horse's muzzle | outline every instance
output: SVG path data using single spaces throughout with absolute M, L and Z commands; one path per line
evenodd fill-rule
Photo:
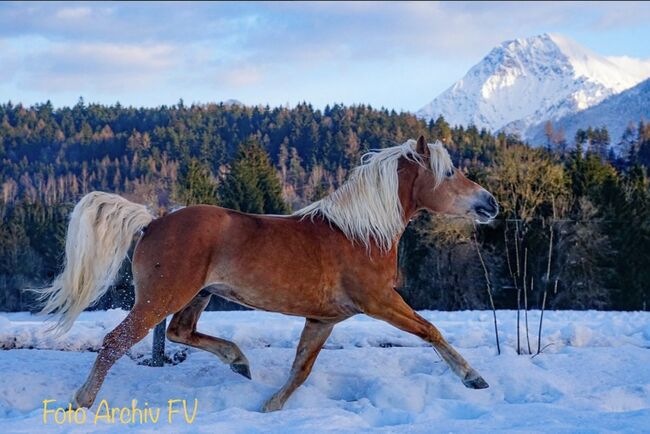
M 474 205 L 473 212 L 475 215 L 477 222 L 482 224 L 487 223 L 493 219 L 497 216 L 499 211 L 499 207 L 497 202 L 493 195 L 484 190 L 481 194 L 480 198 L 478 198 Z

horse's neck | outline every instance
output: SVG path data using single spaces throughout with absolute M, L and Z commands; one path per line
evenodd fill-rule
M 409 222 L 419 211 L 417 203 L 414 196 L 414 191 L 415 181 L 417 177 L 417 168 L 414 162 L 401 161 L 398 179 L 399 180 L 398 193 L 403 215 L 403 226 L 405 229 Z M 403 232 L 399 234 L 398 241 Z
M 412 219 L 419 211 L 418 206 L 413 194 L 414 185 L 417 174 L 416 170 L 410 162 L 400 162 L 398 194 L 402 210 L 402 216 L 403 222 L 402 229 L 394 238 L 389 254 L 392 252 L 396 255 L 399 242 L 407 226 Z M 412 166 L 401 166 L 405 163 Z

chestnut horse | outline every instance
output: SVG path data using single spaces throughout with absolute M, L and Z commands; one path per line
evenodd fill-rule
M 91 407 L 110 367 L 167 315 L 174 314 L 166 333 L 169 340 L 212 352 L 236 372 L 251 379 L 248 359 L 234 342 L 197 332 L 196 323 L 213 294 L 252 308 L 307 318 L 287 383 L 264 404 L 263 411 L 280 410 L 295 389 L 304 382 L 335 324 L 361 312 L 428 341 L 468 388 L 482 389 L 489 385 L 445 340 L 437 329 L 410 308 L 395 289 L 397 276 L 397 244 L 409 220 L 420 211 L 470 217 L 484 224 L 496 216 L 499 208 L 493 196 L 453 167 L 448 153 L 441 143 L 427 144 L 422 137 L 397 146 L 366 154 L 346 182 L 329 196 L 289 216 L 253 215 L 213 206 L 190 206 L 155 219 L 145 207 L 113 194 L 94 192 L 83 197 L 72 211 L 66 241 L 66 266 L 50 288 L 41 289 L 45 305 L 42 312 L 58 314 L 58 331 L 67 331 L 82 310 L 100 298 L 112 282 L 136 234 L 142 233 L 133 254 L 132 265 L 136 303 L 125 319 L 106 336 L 86 382 L 74 395 L 73 406 Z

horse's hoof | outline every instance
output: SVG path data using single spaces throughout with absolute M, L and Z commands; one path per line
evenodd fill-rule
M 229 365 L 232 371 L 241 375 L 251 380 L 252 378 L 249 366 L 246 364 L 239 364 L 235 363 L 230 365 Z
M 71 405 L 73 410 L 76 410 L 80 408 L 90 408 L 92 405 L 92 401 L 84 400 L 84 399 L 80 397 L 81 393 L 81 389 L 79 389 L 74 392 L 72 397 L 71 400 Z
M 462 381 L 464 385 L 468 388 L 475 389 L 484 389 L 489 387 L 489 384 L 479 375 L 475 372 L 470 372 Z
M 280 402 L 279 400 L 272 398 L 266 402 L 262 408 L 262 412 L 267 413 L 276 411 L 281 410 L 283 406 Z

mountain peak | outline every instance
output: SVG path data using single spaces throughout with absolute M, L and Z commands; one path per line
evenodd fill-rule
M 236 99 L 231 99 L 233 98 L 229 99 L 228 99 L 222 102 L 224 106 L 229 107 L 234 107 L 232 106 L 240 107 L 244 107 L 244 104 L 240 101 Z
M 474 125 L 494 131 L 502 129 L 524 135 L 527 128 L 534 124 L 547 120 L 552 120 L 590 107 L 609 97 L 635 85 L 650 75 L 647 64 L 629 58 L 625 67 L 580 45 L 574 41 L 561 35 L 550 33 L 505 41 L 494 48 L 460 80 L 419 111 L 418 116 L 425 118 L 435 118 L 442 114 L 451 124 Z M 629 65 L 637 65 L 629 69 Z

